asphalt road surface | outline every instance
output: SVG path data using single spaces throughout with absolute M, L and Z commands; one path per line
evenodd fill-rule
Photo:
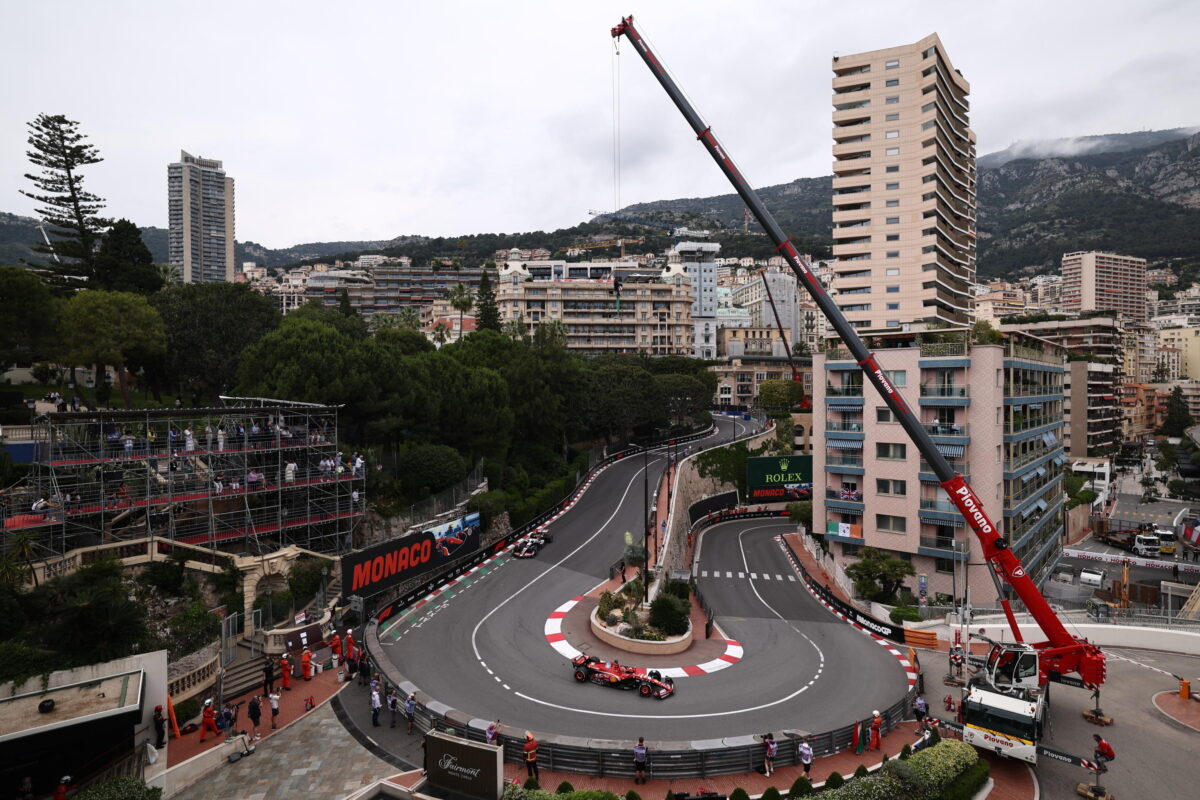
M 663 701 L 573 680 L 569 662 L 546 643 L 543 626 L 552 610 L 608 578 L 608 567 L 622 555 L 626 531 L 638 531 L 643 512 L 643 459 L 635 457 L 616 463 L 601 474 L 576 505 L 552 526 L 553 541 L 532 560 L 507 560 L 465 590 L 409 622 L 380 630 L 385 652 L 411 682 L 436 699 L 479 719 L 500 719 L 507 725 L 557 734 L 619 739 L 642 735 L 658 740 L 702 740 L 788 729 L 821 731 L 896 701 L 906 690 L 904 673 L 894 657 L 868 637 L 832 617 L 800 584 L 774 538 L 788 527 L 752 519 L 714 527 L 704 537 L 699 566 L 703 572 L 755 573 L 755 578 L 700 577 L 701 589 L 728 636 L 741 642 L 746 652 L 741 662 L 712 674 L 676 679 L 676 695 Z M 745 424 L 719 419 L 721 439 L 745 432 Z M 652 492 L 666 461 L 653 455 L 649 464 Z

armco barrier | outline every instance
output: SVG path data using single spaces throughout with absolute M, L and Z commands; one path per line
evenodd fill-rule
M 697 741 L 653 742 L 648 765 L 651 779 L 701 778 L 750 772 L 762 763 L 766 748 L 756 736 L 746 736 Z M 417 694 L 416 726 L 423 732 L 435 728 L 476 741 L 484 741 L 487 722 L 455 709 L 421 692 L 389 659 L 380 659 L 379 623 L 433 589 L 424 587 L 394 602 L 368 624 L 364 640 L 374 669 L 405 693 Z M 548 770 L 607 777 L 634 777 L 631 754 L 634 742 L 547 734 L 532 730 L 539 743 L 539 764 Z M 797 730 L 779 731 L 776 767 L 798 764 L 797 748 L 801 736 L 809 736 L 816 757 L 835 754 L 850 746 L 857 721 L 834 730 L 821 733 Z M 916 693 L 911 689 L 882 712 L 886 733 L 905 719 Z M 786 516 L 780 511 L 737 511 L 710 515 L 696 524 L 701 527 L 732 519 Z M 523 738 L 501 735 L 497 741 L 503 746 L 506 762 L 524 763 Z M 788 548 L 789 553 L 810 586 L 816 584 Z M 445 575 L 427 585 L 434 588 L 453 576 Z M 610 458 L 615 461 L 631 451 L 625 451 Z M 469 567 L 461 567 L 453 574 L 460 574 Z M 612 462 L 607 459 L 596 468 Z

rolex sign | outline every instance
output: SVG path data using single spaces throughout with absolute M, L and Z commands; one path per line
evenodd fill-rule
M 747 459 L 747 503 L 755 503 L 793 502 L 812 499 L 812 455 L 796 456 L 751 457 Z

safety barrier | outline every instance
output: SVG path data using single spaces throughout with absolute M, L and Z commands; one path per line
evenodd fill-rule
M 749 772 L 762 764 L 766 746 L 754 735 L 715 740 L 668 742 L 655 742 L 648 761 L 648 776 L 660 779 L 701 778 Z M 545 769 L 604 777 L 634 777 L 631 752 L 634 742 L 544 734 L 532 731 L 539 743 L 539 765 Z M 416 727 L 422 731 L 439 730 L 476 741 L 485 741 L 484 722 L 424 694 L 388 659 L 380 659 L 379 624 L 393 613 L 401 601 L 397 601 L 368 624 L 364 638 L 372 668 L 405 693 L 415 693 L 417 698 Z M 830 731 L 822 732 L 787 730 L 778 732 L 776 766 L 789 766 L 799 762 L 797 749 L 802 737 L 808 736 L 815 756 L 831 755 L 850 747 L 855 731 L 863 721 L 857 721 Z M 884 733 L 890 731 L 906 718 L 916 694 L 915 686 L 881 713 Z M 786 511 L 735 511 L 710 515 L 697 523 L 697 527 L 735 519 L 786 516 Z M 501 734 L 496 741 L 504 747 L 505 761 L 522 764 L 524 739 Z M 789 548 L 789 552 L 809 587 L 819 587 Z M 423 586 L 418 595 L 404 602 L 405 607 L 427 592 Z

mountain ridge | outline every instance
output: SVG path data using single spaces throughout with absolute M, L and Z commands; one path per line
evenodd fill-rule
M 1005 275 L 1019 269 L 1038 271 L 1056 267 L 1063 252 L 1081 249 L 1107 249 L 1152 259 L 1196 258 L 1200 251 L 1200 127 L 1015 143 L 978 159 L 978 267 L 980 279 Z M 513 234 L 472 234 L 459 237 L 396 236 L 392 239 L 305 243 L 275 250 L 250 241 L 236 243 L 236 262 L 252 261 L 271 267 L 376 252 L 427 259 L 435 256 L 477 261 L 488 258 L 495 248 L 542 246 L 561 249 L 586 238 L 645 234 L 647 242 L 633 253 L 664 247 L 667 236 L 604 215 L 569 228 Z M 758 255 L 771 252 L 763 236 L 742 236 L 744 203 L 733 192 L 709 197 L 672 199 L 633 204 L 618 211 L 615 217 L 654 217 L 666 226 L 717 227 L 715 237 L 732 255 Z M 820 176 L 756 189 L 781 226 L 809 251 L 821 255 L 830 243 L 832 176 Z M 35 219 L 0 212 L 0 263 L 15 263 L 36 258 L 29 247 L 42 241 Z M 157 263 L 167 260 L 167 230 L 150 226 L 141 232 Z M 751 222 L 750 233 L 761 230 Z

